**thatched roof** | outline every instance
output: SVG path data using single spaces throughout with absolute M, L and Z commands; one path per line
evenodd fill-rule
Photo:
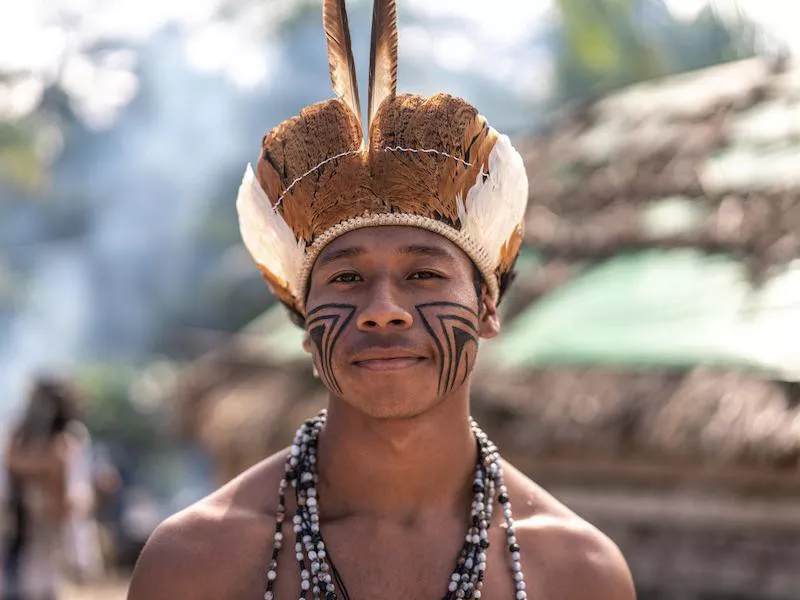
M 215 349 L 197 360 L 185 369 L 174 391 L 173 400 L 176 414 L 175 429 L 179 435 L 198 441 L 217 458 L 220 480 L 226 480 L 289 443 L 295 430 L 304 419 L 318 411 L 325 403 L 326 395 L 312 375 L 310 360 L 301 348 L 301 332 L 289 319 L 282 307 L 275 306 L 240 332 L 228 338 Z
M 800 335 L 800 64 L 755 58 L 635 85 L 558 116 L 548 133 L 520 143 L 528 170 L 531 194 L 526 226 L 526 245 L 537 263 L 522 272 L 506 303 L 507 317 L 526 312 L 526 320 L 511 322 L 505 359 L 514 363 L 514 353 L 525 351 L 524 366 L 553 364 L 580 353 L 583 364 L 669 364 L 684 368 L 709 363 L 729 367 L 756 366 L 787 379 L 800 379 L 800 356 L 786 340 Z M 548 322 L 567 321 L 567 315 L 584 339 L 565 350 L 564 332 L 555 330 Z M 525 338 L 540 340 L 548 333 L 548 351 L 523 347 Z M 614 338 L 626 339 L 628 353 L 616 353 L 608 342 Z M 592 325 L 612 317 L 618 330 Z M 662 340 L 660 349 L 646 349 L 647 338 Z M 583 352 L 593 334 L 594 353 Z
M 688 247 L 740 256 L 757 280 L 770 268 L 800 256 L 800 65 L 771 63 L 761 59 L 752 59 L 636 85 L 566 114 L 556 121 L 550 133 L 522 145 L 531 185 L 532 202 L 527 219 L 527 242 L 549 260 L 594 262 L 629 249 Z
M 699 367 L 688 371 L 649 370 L 643 371 L 590 368 L 556 368 L 535 370 L 495 377 L 486 372 L 478 380 L 474 392 L 475 412 L 481 414 L 496 442 L 509 448 L 523 465 L 531 465 L 550 457 L 572 458 L 589 457 L 594 461 L 629 460 L 686 466 L 733 466 L 782 470 L 796 478 L 800 492 L 800 384 L 767 380 L 748 373 Z

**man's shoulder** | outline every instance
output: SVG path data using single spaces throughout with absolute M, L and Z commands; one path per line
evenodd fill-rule
M 633 581 L 625 559 L 616 544 L 607 536 L 591 524 L 570 510 L 544 489 L 517 471 L 511 475 L 516 489 L 517 500 L 512 499 L 515 518 L 516 537 L 521 549 L 523 569 L 535 572 L 548 597 L 556 597 L 568 600 L 633 600 L 635 596 Z
M 220 568 L 219 558 L 228 549 L 241 553 L 258 550 L 273 528 L 278 486 L 283 473 L 285 452 L 281 452 L 259 463 L 213 493 L 163 521 L 149 538 L 137 562 L 129 593 L 128 600 L 156 600 L 181 597 L 212 598 L 218 589 L 227 587 L 228 580 L 238 575 Z

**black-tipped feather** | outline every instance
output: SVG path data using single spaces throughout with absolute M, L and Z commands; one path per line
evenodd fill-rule
M 346 103 L 361 122 L 361 115 L 355 67 L 345 4 L 345 0 L 324 0 L 323 7 L 323 25 L 326 36 L 331 82 L 335 95 Z
M 397 49 L 398 45 L 396 7 L 396 0 L 374 0 L 371 39 L 370 64 L 368 96 L 368 129 L 380 104 L 388 97 L 395 95 L 397 86 Z

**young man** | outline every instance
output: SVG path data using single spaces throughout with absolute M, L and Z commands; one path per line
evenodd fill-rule
M 469 386 L 480 338 L 492 338 L 499 330 L 496 305 L 509 281 L 521 240 L 528 183 L 521 159 L 505 136 L 498 135 L 465 101 L 441 94 L 430 98 L 395 94 L 396 34 L 394 2 L 377 1 L 374 10 L 367 138 L 364 142 L 343 0 L 325 0 L 324 15 L 335 100 L 314 105 L 266 135 L 256 174 L 248 168 L 237 201 L 244 241 L 272 289 L 306 331 L 304 345 L 330 394 L 328 411 L 302 425 L 291 448 L 263 461 L 206 499 L 171 518 L 157 529 L 141 556 L 130 589 L 129 600 L 348 598 L 394 600 L 449 598 L 584 600 L 631 600 L 635 596 L 628 568 L 614 544 L 502 459 L 496 449 L 469 417 Z

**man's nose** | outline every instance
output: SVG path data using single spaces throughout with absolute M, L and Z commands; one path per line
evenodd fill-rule
M 383 329 L 394 330 L 404 330 L 410 328 L 413 323 L 413 316 L 398 300 L 389 282 L 376 282 L 366 303 L 357 318 L 357 328 L 362 331 L 375 331 Z

